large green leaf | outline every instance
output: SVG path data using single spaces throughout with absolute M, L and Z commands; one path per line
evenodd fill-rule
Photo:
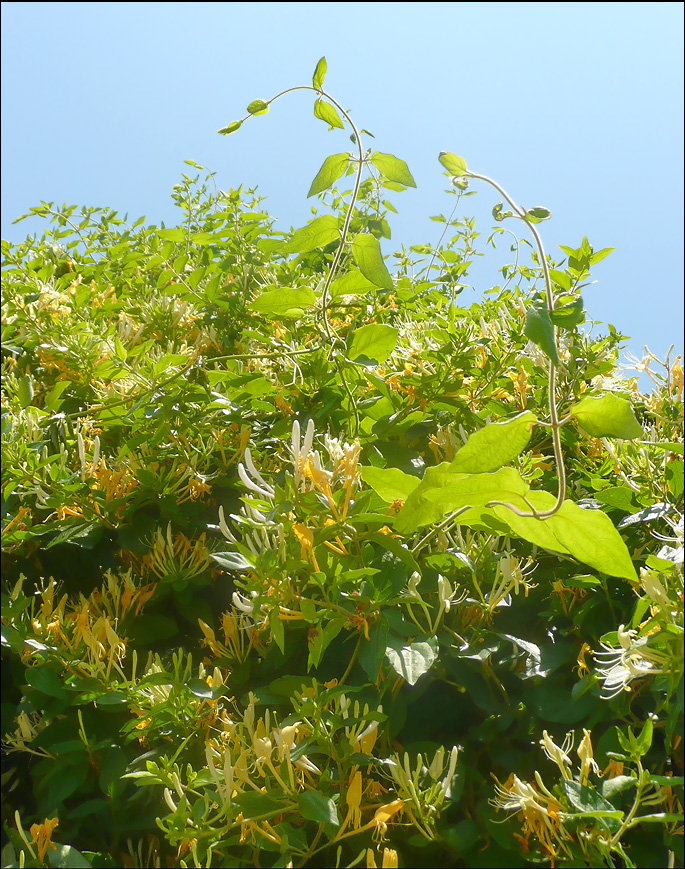
M 439 161 L 452 176 L 459 177 L 468 174 L 466 161 L 462 158 L 450 152 L 441 152 L 439 156 Z
M 339 826 L 339 821 L 336 806 L 332 799 L 326 797 L 315 790 L 306 790 L 298 796 L 298 804 L 300 812 L 303 818 L 313 821 L 319 824 L 331 824 L 335 826 Z
M 570 554 L 569 550 L 557 537 L 554 532 L 554 526 L 548 521 L 521 517 L 503 505 L 492 508 L 497 517 L 508 525 L 513 534 L 542 548 L 564 554 Z M 538 512 L 550 510 L 556 502 L 556 498 L 550 493 L 538 490 L 529 492 L 526 496 L 528 503 Z M 529 508 L 525 503 L 523 507 L 517 506 L 529 513 Z
M 390 154 L 386 154 L 379 152 L 374 152 L 370 157 L 371 162 L 387 180 L 400 183 L 406 186 L 416 187 L 416 184 L 408 168 L 406 162 Z
M 554 327 L 545 301 L 535 299 L 528 307 L 526 322 L 524 330 L 525 335 L 541 348 L 546 355 L 551 359 L 555 366 L 559 366 L 559 360 L 556 348 L 554 334 Z
M 451 471 L 463 473 L 483 473 L 496 470 L 512 461 L 524 450 L 529 441 L 536 418 L 532 412 L 526 411 L 509 420 L 492 423 L 471 435 L 464 446 L 460 448 L 450 466 Z
M 420 484 L 421 480 L 417 477 L 407 474 L 396 468 L 379 468 L 371 466 L 366 466 L 361 469 L 362 480 L 366 483 L 385 501 L 390 503 L 396 500 L 406 500 L 410 493 Z
M 564 304 L 558 305 L 550 315 L 553 324 L 565 330 L 571 330 L 584 321 L 583 301 L 582 296 L 576 296 Z M 567 296 L 564 298 L 571 298 Z
M 494 473 L 466 474 L 452 472 L 447 462 L 428 468 L 420 484 L 411 492 L 395 522 L 395 529 L 400 533 L 411 533 L 423 526 L 439 521 L 447 514 L 465 507 L 483 507 L 489 502 L 495 500 L 506 501 L 523 510 L 527 509 L 523 498 L 529 491 L 528 485 L 513 468 L 502 468 Z
M 347 295 L 351 295 L 373 291 L 378 289 L 376 285 L 363 276 L 361 272 L 356 268 L 352 268 L 339 278 L 331 283 L 330 290 L 330 294 L 332 298 Z
M 308 198 L 319 193 L 328 188 L 343 175 L 349 164 L 350 157 L 348 153 L 339 153 L 327 157 L 313 181 L 306 198 Z
M 372 234 L 360 233 L 355 238 L 352 244 L 352 252 L 354 259 L 362 274 L 376 286 L 390 290 L 394 288 L 393 280 L 383 260 L 379 241 Z
M 590 436 L 595 437 L 609 436 L 625 439 L 639 438 L 643 433 L 642 427 L 636 418 L 629 401 L 616 396 L 611 393 L 598 397 L 586 397 L 570 408 L 570 413 L 576 417 L 583 428 Z
M 606 514 L 600 510 L 589 510 L 581 508 L 575 502 L 565 500 L 558 513 L 546 521 L 551 525 L 554 535 L 577 560 L 609 575 L 637 581 L 638 578 L 627 547 L 620 534 Z
M 312 221 L 305 226 L 295 231 L 290 240 L 281 249 L 281 253 L 305 253 L 323 247 L 331 242 L 340 238 L 337 218 L 329 213 Z
M 302 317 L 305 309 L 312 306 L 316 303 L 316 294 L 309 288 L 280 288 L 262 293 L 251 305 L 251 309 L 272 319 L 298 319 Z
M 437 658 L 437 642 L 431 638 L 425 641 L 413 642 L 406 646 L 396 645 L 387 645 L 385 654 L 390 664 L 397 674 L 401 676 L 411 685 L 415 684 L 421 676 L 428 672 Z
M 398 329 L 385 324 L 370 324 L 361 327 L 353 332 L 348 354 L 349 358 L 353 361 L 371 362 L 377 364 L 385 362 L 394 350 L 398 339 Z

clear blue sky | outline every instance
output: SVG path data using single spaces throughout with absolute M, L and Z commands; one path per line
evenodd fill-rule
M 436 242 L 442 228 L 428 217 L 452 209 L 437 156 L 442 149 L 463 155 L 472 170 L 495 177 L 523 206 L 545 205 L 554 218 L 541 226 L 547 250 L 561 257 L 556 244 L 578 245 L 585 234 L 596 249 L 614 246 L 617 251 L 595 268 L 596 283 L 583 293 L 590 316 L 631 336 L 627 347 L 639 356 L 645 343 L 662 358 L 671 342 L 683 351 L 683 3 L 2 3 L 2 238 L 17 241 L 40 228 L 40 221 L 11 222 L 41 200 L 112 207 L 132 220 L 145 214 L 149 222 L 175 224 L 180 217 L 169 196 L 190 158 L 216 171 L 219 188 L 258 185 L 281 229 L 300 226 L 311 216 L 306 192 L 324 157 L 351 147 L 347 134 L 332 132 L 312 116 L 312 94 L 299 93 L 283 99 L 228 138 L 215 130 L 244 115 L 247 103 L 297 84 L 309 84 L 317 59 L 327 56 L 326 87 L 375 138 L 371 147 L 406 160 L 419 186 L 393 198 L 400 214 L 392 219 L 393 241 L 384 242 L 384 253 L 417 243 Z M 477 289 L 464 291 L 464 301 L 499 281 L 496 268 L 509 260 L 506 245 L 496 260 L 483 259 L 469 276 Z M 489 235 L 494 194 L 479 185 L 479 194 L 463 201 L 465 215 L 475 215 L 483 240 Z

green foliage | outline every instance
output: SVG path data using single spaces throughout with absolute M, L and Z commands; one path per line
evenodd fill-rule
M 589 336 L 580 291 L 609 249 L 563 247 L 559 262 L 545 253 L 537 227 L 551 212 L 519 207 L 500 186 L 451 153 L 440 153 L 455 205 L 438 240 L 388 254 L 390 198 L 416 183 L 405 161 L 362 148 L 362 132 L 323 87 L 327 61 L 319 60 L 312 82 L 316 115 L 334 129 L 349 126 L 356 153 L 332 153 L 317 172 L 308 194 L 320 201 L 313 221 L 280 233 L 254 190 L 217 191 L 211 174 L 184 177 L 172 192 L 182 216 L 174 227 L 129 223 L 110 210 L 40 203 L 29 214 L 49 221 L 42 235 L 3 247 L 2 486 L 4 725 L 3 866 L 523 866 L 527 865 L 660 866 L 682 858 L 683 577 L 682 368 L 679 361 L 644 359 L 656 386 L 647 396 L 616 370 L 621 334 Z M 492 245 L 507 232 L 513 258 L 480 303 L 460 301 L 479 239 L 472 218 L 459 215 L 475 181 L 497 189 Z M 506 220 L 534 238 L 531 259 L 515 234 L 499 225 Z M 288 90 L 218 131 L 229 135 Z M 343 176 L 355 178 L 348 194 L 334 187 Z

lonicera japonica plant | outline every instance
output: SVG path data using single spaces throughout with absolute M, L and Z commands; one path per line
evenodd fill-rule
M 655 381 L 650 396 L 620 374 L 617 330 L 591 337 L 580 292 L 610 248 L 595 252 L 586 238 L 556 263 L 544 250 L 538 227 L 550 211 L 520 208 L 500 186 L 449 152 L 439 154 L 455 201 L 438 242 L 396 251 L 391 272 L 380 247 L 390 236 L 391 195 L 416 184 L 404 160 L 363 148 L 361 132 L 324 88 L 324 58 L 307 89 L 315 94 L 314 114 L 333 130 L 350 128 L 354 150 L 327 157 L 308 191 L 318 202 L 313 221 L 288 233 L 277 231 L 255 190 L 217 190 L 213 174 L 184 178 L 172 193 L 184 216 L 175 228 L 128 224 L 112 211 L 41 204 L 30 215 L 50 219 L 53 227 L 17 246 L 3 242 L 3 602 L 4 724 L 3 866 L 379 866 L 672 865 L 682 858 L 683 372 L 679 360 L 635 360 Z M 479 303 L 461 304 L 478 239 L 473 220 L 459 213 L 479 180 L 499 191 L 491 244 L 507 237 L 514 260 Z M 255 100 L 247 116 L 267 114 L 271 101 Z

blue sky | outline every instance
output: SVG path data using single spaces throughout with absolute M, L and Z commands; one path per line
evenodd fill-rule
M 169 194 L 190 158 L 216 171 L 219 188 L 258 185 L 281 229 L 300 226 L 312 216 L 306 191 L 326 155 L 351 148 L 347 134 L 330 131 L 312 115 L 313 95 L 301 92 L 282 99 L 230 137 L 218 136 L 215 130 L 244 115 L 247 103 L 299 84 L 309 84 L 318 57 L 327 57 L 326 88 L 374 138 L 368 145 L 406 160 L 419 188 L 394 196 L 393 239 L 383 243 L 384 254 L 410 244 L 437 242 L 442 227 L 428 218 L 452 209 L 437 153 L 444 149 L 463 155 L 472 170 L 494 177 L 523 206 L 548 206 L 554 217 L 541 226 L 547 251 L 560 257 L 556 244 L 578 246 L 585 234 L 596 249 L 613 246 L 617 250 L 594 269 L 597 283 L 583 291 L 589 316 L 631 336 L 627 348 L 639 356 L 645 343 L 661 359 L 670 345 L 683 352 L 683 3 L 2 3 L 2 238 L 17 241 L 40 228 L 40 221 L 11 222 L 41 200 L 112 207 L 133 220 L 144 214 L 151 223 L 180 221 Z M 469 301 L 500 280 L 496 268 L 511 260 L 506 244 L 496 256 L 480 259 L 460 300 Z M 480 184 L 476 196 L 463 200 L 463 214 L 475 217 L 484 242 L 493 223 L 489 212 L 499 197 Z

